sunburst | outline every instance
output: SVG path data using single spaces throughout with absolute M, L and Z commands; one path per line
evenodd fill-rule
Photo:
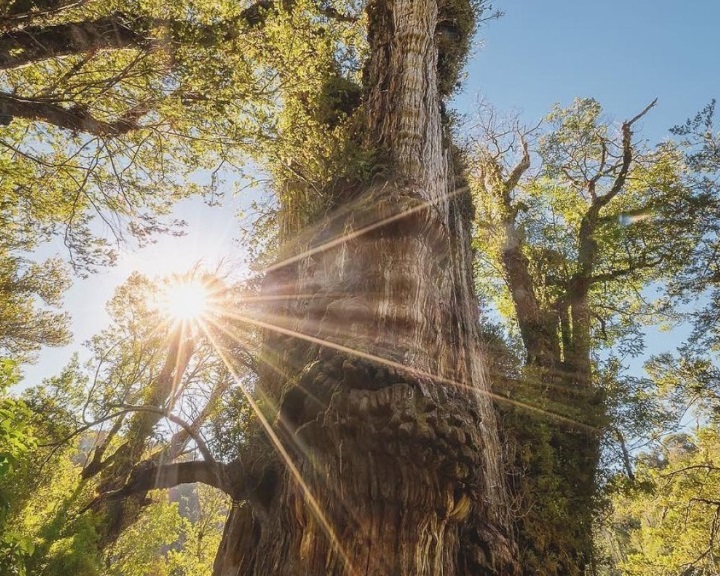
M 168 285 L 163 298 L 162 307 L 163 311 L 168 317 L 177 322 L 201 321 L 209 312 L 211 296 L 207 286 L 202 282 L 196 279 L 183 279 Z

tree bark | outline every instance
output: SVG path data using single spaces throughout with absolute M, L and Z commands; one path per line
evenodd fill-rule
M 244 319 L 265 330 L 264 369 L 255 393 L 279 457 L 267 462 L 250 502 L 233 507 L 215 564 L 215 576 L 328 574 L 397 575 L 516 574 L 516 550 L 511 535 L 496 425 L 477 337 L 477 307 L 472 288 L 470 237 L 471 204 L 466 190 L 456 188 L 441 118 L 434 33 L 438 18 L 435 0 L 375 0 L 368 5 L 370 58 L 366 71 L 365 138 L 389 163 L 380 179 L 344 199 L 334 213 L 287 242 L 279 261 L 267 274 L 263 290 L 269 305 Z
M 61 24 L 42 27 L 28 27 L 0 34 L 0 69 L 9 69 L 46 59 L 101 50 L 113 49 L 117 50 L 142 44 L 146 39 L 140 34 L 132 30 L 124 21 L 122 16 L 117 13 L 106 17 L 91 21 Z

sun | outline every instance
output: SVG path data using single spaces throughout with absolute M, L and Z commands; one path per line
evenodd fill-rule
M 207 287 L 201 282 L 197 280 L 182 280 L 168 286 L 166 290 L 164 306 L 166 312 L 173 320 L 180 321 L 186 321 L 200 320 L 203 316 L 207 314 L 209 307 L 209 292 Z

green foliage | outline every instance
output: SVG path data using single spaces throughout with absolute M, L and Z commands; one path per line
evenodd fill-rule
M 286 237 L 321 218 L 337 196 L 344 197 L 352 186 L 367 178 L 372 166 L 373 151 L 365 149 L 359 133 L 362 120 L 361 107 L 361 67 L 366 48 L 360 8 L 352 2 L 340 2 L 332 8 L 349 17 L 340 19 L 317 15 L 316 6 L 309 0 L 298 0 L 285 11 L 279 10 L 262 29 L 262 55 L 278 73 L 278 91 L 282 104 L 268 140 L 260 143 L 266 166 L 272 175 L 282 214 L 281 233 Z
M 110 567 L 108 576 L 206 576 L 211 573 L 216 550 L 219 545 L 227 508 L 227 499 L 218 492 L 210 488 L 199 485 L 191 491 L 185 502 L 169 502 L 166 493 L 158 492 L 153 494 L 154 502 L 145 508 L 136 522 L 124 532 L 118 541 L 105 555 Z M 181 513 L 181 508 L 186 508 L 185 513 Z
M 30 426 L 31 413 L 23 401 L 7 396 L 7 389 L 18 381 L 19 377 L 16 363 L 3 358 L 0 362 L 0 480 L 12 471 L 16 462 L 32 448 L 34 440 Z
M 716 573 L 717 569 L 714 557 L 720 552 L 718 537 L 718 518 L 720 514 L 720 502 L 717 497 L 720 486 L 720 438 L 715 428 L 701 428 L 692 435 L 687 434 L 671 436 L 665 440 L 659 452 L 648 454 L 639 460 L 636 488 L 616 492 L 613 497 L 613 511 L 603 526 L 602 541 L 618 573 L 635 576 L 691 574 L 695 575 Z
M 56 346 L 66 344 L 69 339 L 68 325 L 69 317 L 67 313 L 58 311 L 62 302 L 62 296 L 69 283 L 65 269 L 59 260 L 53 259 L 40 263 L 32 262 L 24 258 L 11 255 L 3 249 L 0 237 L 0 353 L 19 360 L 27 360 L 41 345 Z
M 14 510 L 11 510 L 12 502 L 5 488 L 6 483 L 19 464 L 35 446 L 36 442 L 30 422 L 31 412 L 23 401 L 7 396 L 7 389 L 18 381 L 19 377 L 16 364 L 8 359 L 0 360 L 0 570 L 3 574 L 24 576 L 24 559 L 33 553 L 34 547 L 32 540 L 21 531 L 9 528 L 8 518 Z
M 11 519 L 12 525 L 32 539 L 34 550 L 25 560 L 28 573 L 57 576 L 75 572 L 84 576 L 93 576 L 99 573 L 99 560 L 95 548 L 97 540 L 96 521 L 91 515 L 79 515 L 80 511 L 91 501 L 94 486 L 80 481 L 77 448 L 72 445 L 49 454 L 39 447 L 27 456 L 10 479 L 10 484 L 13 488 L 14 507 Z
M 490 296 L 510 335 L 525 347 L 526 369 L 502 388 L 520 407 L 502 411 L 510 444 L 517 445 L 512 456 L 524 566 L 540 573 L 575 573 L 591 561 L 590 527 L 593 515 L 600 510 L 603 475 L 597 473 L 602 458 L 610 470 L 624 469 L 632 478 L 632 443 L 664 431 L 674 424 L 678 412 L 660 402 L 654 381 L 625 374 L 624 359 L 643 352 L 643 327 L 680 316 L 651 295 L 650 288 L 671 280 L 686 266 L 697 240 L 698 218 L 687 215 L 693 204 L 692 190 L 685 178 L 687 167 L 680 145 L 666 142 L 650 148 L 633 137 L 632 127 L 642 114 L 622 124 L 619 130 L 603 117 L 602 107 L 593 99 L 577 99 L 569 108 L 554 107 L 542 130 L 523 130 L 517 123 L 499 127 L 492 113 L 480 118 L 484 130 L 471 181 L 477 201 L 478 223 L 475 244 L 479 257 L 477 276 L 481 292 Z M 526 454 L 524 447 L 531 442 L 534 449 Z
M 114 576 L 149 576 L 154 575 L 163 576 L 169 573 L 166 567 L 167 558 L 163 552 L 164 548 L 175 541 L 185 526 L 186 521 L 180 516 L 177 503 L 168 503 L 166 494 L 161 494 L 162 500 L 155 502 L 145 508 L 136 522 L 124 532 L 120 538 L 107 553 L 110 566 L 110 573 Z
M 479 224 L 476 244 L 480 254 L 478 276 L 481 293 L 492 295 L 499 311 L 507 318 L 515 316 L 500 264 L 506 238 L 498 219 L 505 209 L 511 211 L 523 242 L 523 253 L 528 260 L 538 297 L 543 306 L 551 309 L 564 296 L 575 275 L 582 271 L 580 227 L 592 201 L 591 193 L 600 198 L 612 190 L 620 168 L 609 169 L 622 155 L 620 134 L 614 134 L 610 123 L 603 120 L 601 107 L 596 101 L 584 98 L 566 109 L 556 107 L 547 119 L 548 129 L 539 139 L 537 150 L 539 169 L 526 175 L 510 193 L 507 207 L 502 206 L 496 197 L 482 192 L 483 184 L 474 179 Z M 657 321 L 658 305 L 646 301 L 641 292 L 651 283 L 672 277 L 686 261 L 692 247 L 692 231 L 687 222 L 677 221 L 669 211 L 679 212 L 686 206 L 687 192 L 681 180 L 684 167 L 682 156 L 675 146 L 664 143 L 653 149 L 632 145 L 633 160 L 625 184 L 601 210 L 593 238 L 595 246 L 590 296 L 596 347 L 608 348 L 621 342 L 631 345 L 637 334 L 636 326 Z M 599 174 L 592 191 L 588 191 L 588 182 Z M 509 165 L 511 158 L 501 158 Z
M 70 29 L 58 58 L 52 43 L 34 50 L 12 45 L 18 62 L 9 62 L 0 73 L 0 96 L 7 112 L 0 130 L 0 201 L 14 222 L 20 222 L 40 240 L 61 232 L 77 268 L 86 270 L 115 259 L 113 247 L 94 232 L 93 219 L 100 219 L 119 240 L 129 235 L 144 244 L 155 233 L 178 228 L 166 218 L 173 203 L 194 193 L 216 194 L 224 162 L 238 162 L 242 153 L 253 150 L 245 145 L 259 133 L 266 132 L 273 95 L 271 73 L 247 56 L 257 54 L 251 29 L 239 3 L 186 1 L 169 4 L 128 0 L 94 1 L 59 10 L 52 19 L 37 17 L 28 34 L 40 35 L 46 27 L 81 23 L 90 30 L 85 46 Z M 31 103 L 32 110 L 18 110 L 17 98 Z M 211 178 L 190 178 L 213 171 Z M 97 49 L 91 42 L 104 42 L 103 49 Z
M 702 111 L 682 125 L 671 130 L 681 141 L 689 169 L 687 186 L 692 191 L 685 219 L 693 221 L 694 243 L 692 254 L 670 284 L 669 295 L 673 302 L 691 306 L 690 314 L 695 326 L 692 341 L 697 347 L 710 347 L 716 351 L 720 349 L 720 273 L 717 255 L 720 248 L 720 191 L 718 179 L 720 175 L 720 136 L 715 125 L 715 114 L 716 104 L 713 99 Z M 701 307 L 698 301 L 706 302 Z

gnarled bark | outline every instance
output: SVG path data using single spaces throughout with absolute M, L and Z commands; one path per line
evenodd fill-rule
M 256 391 L 279 457 L 268 463 L 249 505 L 236 506 L 230 515 L 215 566 L 215 575 L 388 574 L 398 575 L 513 574 L 516 570 L 495 421 L 477 340 L 477 311 L 472 287 L 469 233 L 471 210 L 466 191 L 456 190 L 442 127 L 434 36 L 438 10 L 434 0 L 374 0 L 369 7 L 371 60 L 367 68 L 366 141 L 382 150 L 389 163 L 383 178 L 354 195 L 330 216 L 288 241 L 279 262 L 267 273 L 263 292 L 269 305 L 244 320 L 265 330 L 264 359 L 267 364 Z

